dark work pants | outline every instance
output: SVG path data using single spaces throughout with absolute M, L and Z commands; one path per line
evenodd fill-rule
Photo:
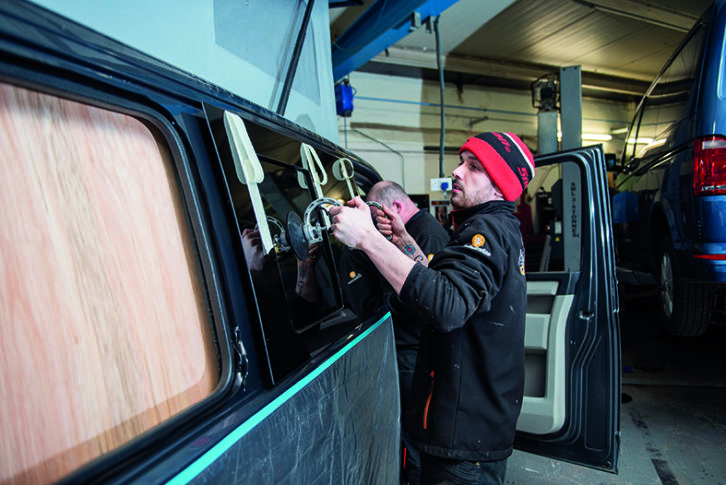
M 420 485 L 503 485 L 506 471 L 506 459 L 492 462 L 479 462 L 452 460 L 421 453 L 421 470 Z
M 406 410 L 411 387 L 412 383 L 416 357 L 416 351 L 403 350 L 398 352 L 398 365 L 399 381 L 401 400 L 401 421 L 403 422 Z M 405 449 L 403 468 L 401 475 L 400 483 L 404 485 L 419 485 L 420 463 L 419 452 L 415 449 L 411 443 L 406 440 L 404 435 L 402 438 L 402 445 Z

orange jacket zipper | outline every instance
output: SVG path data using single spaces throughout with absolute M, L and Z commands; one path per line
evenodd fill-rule
M 427 423 L 429 407 L 431 402 L 433 391 L 434 375 L 434 371 L 431 371 L 430 376 L 431 381 L 430 384 L 429 391 L 427 399 L 424 410 L 423 423 L 423 429 L 427 429 Z

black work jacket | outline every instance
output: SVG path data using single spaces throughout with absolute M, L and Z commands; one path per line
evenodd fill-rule
M 363 251 L 345 248 L 339 267 L 339 272 L 346 298 L 353 311 L 361 318 L 367 317 L 385 303 L 393 315 L 394 332 L 399 360 L 404 353 L 407 359 L 411 358 L 410 369 L 414 366 L 415 354 L 418 347 L 421 324 L 419 315 L 416 311 L 401 303 L 396 293 Z M 449 242 L 449 235 L 440 223 L 430 214 L 420 209 L 405 225 L 406 230 L 429 259 Z
M 526 305 L 526 281 L 524 271 L 524 250 L 518 221 L 513 213 L 515 204 L 504 201 L 492 201 L 466 210 L 452 212 L 454 227 L 451 242 L 433 257 L 428 268 L 416 264 L 407 277 L 400 295 L 403 302 L 418 309 L 424 323 L 412 390 L 404 425 L 405 432 L 421 451 L 437 456 L 459 460 L 484 461 L 501 460 L 511 455 L 517 420 L 521 409 L 524 383 L 524 340 Z

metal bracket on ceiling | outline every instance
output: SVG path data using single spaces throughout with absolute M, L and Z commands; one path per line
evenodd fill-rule
M 367 62 L 374 57 L 409 34 L 412 26 L 411 20 L 413 14 L 417 13 L 422 23 L 431 17 L 438 16 L 458 0 L 404 0 L 394 1 L 378 0 L 369 8 L 341 35 L 333 41 L 332 51 L 333 73 L 334 81 L 338 81 Z

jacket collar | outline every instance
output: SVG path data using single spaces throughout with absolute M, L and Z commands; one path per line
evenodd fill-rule
M 449 221 L 454 231 L 455 230 L 469 219 L 469 218 L 475 214 L 484 213 L 507 212 L 513 213 L 515 210 L 515 206 L 514 202 L 501 200 L 494 200 L 464 209 L 449 211 Z

